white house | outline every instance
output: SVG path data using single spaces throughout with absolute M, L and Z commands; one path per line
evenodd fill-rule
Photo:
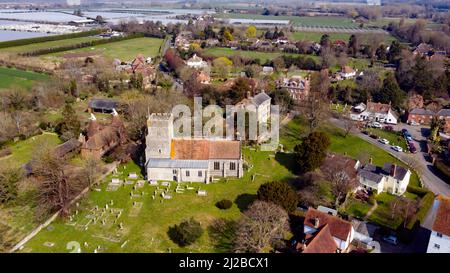
M 256 113 L 256 115 L 258 123 L 267 123 L 269 120 L 271 112 L 271 97 L 267 95 L 264 91 L 260 92 L 256 96 L 247 98 L 243 100 L 236 105 L 239 108 L 244 108 L 250 105 L 255 107 Z
M 383 168 L 370 164 L 366 165 L 358 171 L 358 175 L 361 188 L 374 191 L 376 193 L 387 192 L 391 194 L 398 195 L 402 195 L 406 191 L 411 175 L 411 171 L 395 164 L 385 163 Z
M 215 177 L 243 177 L 243 162 L 241 150 L 241 143 L 237 141 L 201 139 L 184 139 L 174 137 L 173 114 L 154 114 L 150 115 L 147 122 L 148 130 L 148 134 L 146 138 L 146 160 L 147 180 L 152 180 L 175 181 L 179 182 L 183 181 L 208 183 Z
M 341 78 L 346 79 L 351 79 L 355 77 L 356 75 L 357 70 L 355 70 L 352 68 L 348 66 L 343 66 L 338 74 Z
M 329 232 L 334 240 L 335 245 L 339 252 L 346 252 L 354 238 L 355 231 L 351 223 L 340 218 L 332 215 L 328 213 L 322 212 L 316 209 L 310 207 L 307 212 L 305 216 L 304 223 L 304 229 L 305 239 L 312 238 L 314 241 L 314 237 L 320 234 L 320 231 L 324 229 L 324 228 L 329 229 Z M 306 249 L 309 247 L 306 245 Z M 331 246 L 330 249 L 334 249 Z
M 205 61 L 200 57 L 198 57 L 195 53 L 191 58 L 186 61 L 186 65 L 189 67 L 199 69 L 206 68 L 208 65 L 206 61 Z
M 368 121 L 372 122 L 373 121 L 390 124 L 397 124 L 398 118 L 395 113 L 392 109 L 390 104 L 375 103 L 368 101 L 367 104 L 361 103 L 356 106 L 352 108 L 352 112 L 350 114 L 350 118 L 354 120 L 361 121 Z
M 433 224 L 429 241 L 427 249 L 427 253 L 450 253 L 450 198 L 441 196 L 436 198 L 432 208 Z

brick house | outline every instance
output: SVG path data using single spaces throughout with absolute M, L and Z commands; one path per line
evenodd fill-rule
M 419 108 L 414 108 L 410 112 L 409 111 L 407 123 L 415 122 L 421 124 L 429 125 L 435 115 L 435 113 L 433 111 L 425 109 Z
M 436 113 L 437 118 L 445 120 L 445 123 L 443 132 L 447 134 L 450 133 L 450 109 L 442 109 Z

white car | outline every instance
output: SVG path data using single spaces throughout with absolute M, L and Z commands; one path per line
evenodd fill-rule
M 399 146 L 392 146 L 392 149 L 398 152 L 403 152 L 403 149 Z
M 382 128 L 382 125 L 378 122 L 373 122 L 373 124 L 372 122 L 370 126 L 374 128 Z
M 387 145 L 388 143 L 389 145 L 389 141 L 386 139 L 383 138 L 379 140 L 379 142 Z
M 410 121 L 412 122 L 408 123 L 412 126 L 419 126 L 420 124 L 414 121 Z

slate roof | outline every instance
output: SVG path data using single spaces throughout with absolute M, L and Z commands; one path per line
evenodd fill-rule
M 271 99 L 265 92 L 261 92 L 252 98 L 252 103 L 258 106 L 265 102 L 266 101 Z
M 117 108 L 118 106 L 118 102 L 113 100 L 103 99 L 92 99 L 89 103 L 89 108 L 95 109 L 112 111 L 112 110 Z
M 450 116 L 450 109 L 440 109 L 442 110 L 438 111 L 437 115 L 440 116 Z
M 383 167 L 383 172 L 384 170 L 385 174 L 390 175 L 392 168 L 393 167 L 397 168 L 396 169 L 394 178 L 398 180 L 402 180 L 405 178 L 405 174 L 406 176 L 408 170 L 400 166 L 398 166 L 394 164 L 389 163 L 385 163 Z
M 335 216 L 333 216 L 310 207 L 306 213 L 304 221 L 304 225 L 314 228 L 315 220 L 317 217 L 319 220 L 319 225 L 318 230 L 327 225 L 329 226 L 330 234 L 334 237 L 338 238 L 345 241 L 348 237 L 351 231 L 352 227 L 351 223 L 340 218 Z
M 76 139 L 73 138 L 69 140 L 60 145 L 58 145 L 55 149 L 55 154 L 59 157 L 61 157 L 81 147 L 82 143 L 80 142 Z
M 420 115 L 434 115 L 435 113 L 433 111 L 421 108 L 416 108 L 412 109 L 409 113 L 411 114 Z
M 378 183 L 380 183 L 384 175 L 390 175 L 391 173 L 392 168 L 395 166 L 396 169 L 394 178 L 398 180 L 403 180 L 408 171 L 408 170 L 400 166 L 398 166 L 394 164 L 389 163 L 385 163 L 383 167 L 384 168 L 370 164 L 366 164 L 363 168 L 359 170 L 358 174 L 359 176 L 371 181 Z
M 147 164 L 147 168 L 176 168 L 197 169 L 207 169 L 208 167 L 208 160 L 175 160 L 167 158 L 153 158 L 148 160 Z

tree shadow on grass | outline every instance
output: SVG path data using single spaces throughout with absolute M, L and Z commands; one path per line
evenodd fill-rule
M 207 230 L 213 244 L 216 252 L 223 253 L 228 253 L 232 252 L 234 244 L 234 240 L 236 231 L 236 225 L 237 227 L 236 221 L 220 218 L 214 220 L 211 225 L 208 226 Z
M 245 193 L 237 196 L 234 202 L 237 206 L 241 212 L 245 211 L 251 203 L 256 200 L 257 196 L 255 194 L 251 194 Z
M 287 153 L 277 152 L 275 156 L 275 160 L 294 174 L 299 174 L 299 172 L 295 158 L 295 154 L 293 153 Z

